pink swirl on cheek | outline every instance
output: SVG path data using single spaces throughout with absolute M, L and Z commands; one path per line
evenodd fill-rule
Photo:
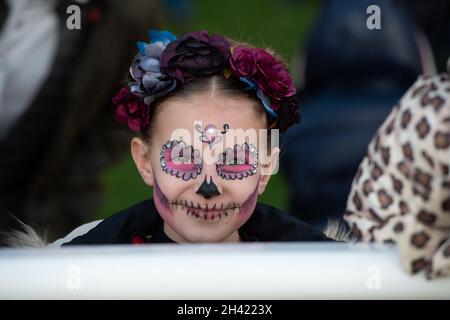
M 163 220 L 172 226 L 172 225 L 174 218 L 174 214 L 171 209 L 169 202 L 167 198 L 161 190 L 155 178 L 154 182 L 153 195 L 155 206 Z
M 239 222 L 244 222 L 248 220 L 252 214 L 255 209 L 257 202 L 259 180 L 259 179 L 258 177 L 258 181 L 254 190 L 249 196 L 242 204 L 240 208 L 240 211 L 237 217 Z

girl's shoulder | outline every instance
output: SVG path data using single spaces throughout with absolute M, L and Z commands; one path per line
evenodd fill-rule
M 94 227 L 85 233 L 74 238 L 68 242 L 62 244 L 63 246 L 68 245 L 103 244 L 118 244 L 131 243 L 134 236 L 142 234 L 151 234 L 157 230 L 163 222 L 156 210 L 152 199 L 141 202 L 118 212 L 103 220 Z
M 332 239 L 327 238 L 320 230 L 316 229 L 299 219 L 290 214 L 266 204 L 258 203 L 250 219 L 245 223 L 241 229 L 247 233 L 253 235 L 260 241 L 332 241 Z

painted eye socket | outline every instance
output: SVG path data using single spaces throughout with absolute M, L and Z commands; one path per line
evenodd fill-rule
M 178 178 L 180 178 L 186 181 L 190 179 L 194 179 L 201 173 L 202 167 L 202 160 L 200 156 L 200 152 L 191 146 L 187 146 L 183 141 L 174 140 L 170 141 L 163 145 L 160 155 L 160 162 L 162 170 L 167 173 Z
M 216 164 L 216 171 L 219 176 L 226 180 L 231 180 L 240 179 L 256 174 L 257 170 L 257 152 L 255 146 L 246 144 L 245 142 L 242 146 L 236 145 L 232 148 L 227 148 L 224 153 L 221 154 Z
M 193 150 L 188 150 L 188 152 L 183 152 L 183 150 L 180 150 L 180 152 L 175 152 L 178 150 L 172 150 L 170 157 L 173 163 L 177 165 L 192 164 L 194 163 L 194 159 L 193 158 L 194 154 Z

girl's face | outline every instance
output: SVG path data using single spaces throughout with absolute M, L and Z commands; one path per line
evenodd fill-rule
M 136 137 L 132 142 L 132 155 L 145 182 L 153 188 L 153 198 L 157 209 L 164 221 L 164 230 L 169 237 L 178 242 L 210 242 L 239 241 L 238 229 L 249 219 L 256 205 L 257 197 L 263 192 L 271 174 L 261 174 L 261 169 L 265 168 L 267 173 L 275 164 L 278 149 L 274 149 L 270 155 L 270 164 L 262 164 L 258 161 L 259 157 L 258 151 L 267 152 L 260 147 L 258 132 L 266 127 L 264 114 L 255 108 L 262 108 L 248 99 L 226 96 L 214 96 L 206 93 L 192 95 L 188 97 L 170 99 L 161 104 L 153 127 L 151 146 Z M 241 136 L 243 132 L 247 133 L 246 137 Z

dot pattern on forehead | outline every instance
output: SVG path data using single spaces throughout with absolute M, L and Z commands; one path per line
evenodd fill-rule
M 215 125 L 209 124 L 206 126 L 204 130 L 202 130 L 201 125 L 197 124 L 199 125 L 195 125 L 195 129 L 200 133 L 201 133 L 200 140 L 204 143 L 208 144 L 209 148 L 211 148 L 213 144 L 214 144 L 218 143 L 222 141 L 222 135 L 226 133 L 229 129 L 229 125 L 224 123 L 223 130 L 224 131 L 220 131 Z

